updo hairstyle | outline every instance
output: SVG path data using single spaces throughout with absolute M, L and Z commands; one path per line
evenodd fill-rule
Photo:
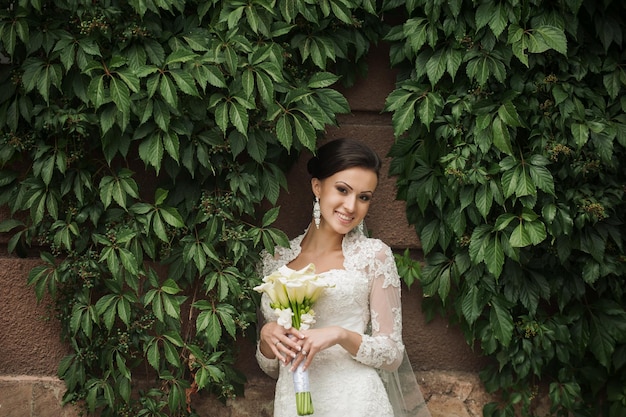
M 331 176 L 338 172 L 351 168 L 358 167 L 371 170 L 375 173 L 378 179 L 382 163 L 380 158 L 373 150 L 363 143 L 354 139 L 340 138 L 329 142 L 318 148 L 317 155 L 313 157 L 308 161 L 307 170 L 312 177 L 322 180 Z

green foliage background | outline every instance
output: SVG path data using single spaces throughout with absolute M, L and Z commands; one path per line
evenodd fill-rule
M 340 79 L 348 85 L 365 70 L 363 59 L 371 44 L 383 40 L 391 45 L 391 64 L 401 70 L 396 89 L 388 96 L 385 110 L 391 113 L 396 141 L 390 152 L 400 198 L 406 201 L 408 221 L 416 226 L 426 257 L 424 267 L 406 253 L 396 259 L 407 285 L 420 281 L 428 314 L 442 313 L 461 326 L 469 343 L 497 364 L 481 374 L 488 390 L 502 393 L 504 403 L 486 405 L 485 416 L 535 415 L 537 398 L 548 394 L 552 415 L 621 416 L 626 412 L 626 318 L 624 294 L 624 242 L 626 123 L 624 28 L 625 7 L 622 1 L 562 0 L 412 0 L 408 1 L 290 0 L 202 1 L 164 0 L 2 0 L 0 8 L 0 201 L 13 215 L 0 224 L 0 231 L 12 233 L 8 249 L 23 256 L 40 253 L 42 262 L 28 277 L 39 298 L 51 293 L 71 351 L 58 368 L 67 385 L 66 402 L 83 402 L 89 411 L 106 416 L 195 416 L 190 399 L 199 389 L 227 400 L 240 393 L 245 377 L 235 370 L 236 339 L 250 331 L 255 319 L 255 266 L 259 251 L 286 242 L 286 236 L 272 226 L 279 209 L 260 210 L 275 205 L 289 167 L 303 149 L 314 150 L 320 134 L 350 107 L 335 87 Z M 136 394 L 138 380 L 153 383 Z
M 483 410 L 486 416 L 535 415 L 539 398 L 548 394 L 552 415 L 599 416 L 626 415 L 626 258 L 624 253 L 626 200 L 626 100 L 625 3 L 620 1 L 417 1 L 404 4 L 405 19 L 385 36 L 392 43 L 391 63 L 406 71 L 387 100 L 386 109 L 391 112 L 397 141 L 390 154 L 394 157 L 392 173 L 398 176 L 399 198 L 405 200 L 408 220 L 415 225 L 427 259 L 419 276 L 431 314 L 442 310 L 459 323 L 469 343 L 495 359 L 495 365 L 480 375 L 490 391 L 503 393 L 505 405 L 490 404 Z M 391 8 L 405 2 L 389 2 Z
M 302 149 L 314 150 L 326 126 L 336 124 L 336 114 L 349 112 L 347 100 L 331 86 L 340 79 L 330 69 L 342 70 L 346 84 L 355 77 L 370 43 L 367 19 L 377 22 L 372 2 L 125 0 L 3 1 L 0 10 L 0 51 L 8 62 L 0 66 L 0 162 L 2 166 L 0 203 L 9 207 L 13 216 L 1 223 L 0 230 L 12 232 L 9 249 L 25 256 L 30 249 L 41 253 L 42 264 L 31 271 L 28 278 L 39 298 L 50 292 L 72 353 L 62 360 L 57 374 L 67 383 L 66 402 L 83 402 L 89 412 L 107 416 L 172 416 L 195 415 L 189 400 L 199 389 L 224 399 L 240 394 L 245 377 L 235 370 L 236 341 L 256 319 L 253 287 L 259 280 L 255 270 L 259 252 L 287 242 L 284 233 L 271 227 L 279 212 L 275 207 L 263 214 L 259 207 L 275 205 L 281 188 L 286 186 L 284 173 Z M 133 394 L 141 380 L 151 383 L 137 395 Z

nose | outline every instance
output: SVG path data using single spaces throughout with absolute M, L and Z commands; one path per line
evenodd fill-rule
M 354 195 L 350 195 L 345 198 L 344 203 L 343 205 L 346 210 L 351 213 L 355 210 L 356 201 L 356 197 Z

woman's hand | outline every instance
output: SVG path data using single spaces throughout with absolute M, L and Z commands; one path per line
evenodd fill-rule
M 294 328 L 286 329 L 275 322 L 268 322 L 261 328 L 260 337 L 260 349 L 262 354 L 269 359 L 277 358 L 282 361 L 285 365 L 294 358 L 296 358 L 297 354 L 301 349 L 299 342 L 305 337 L 302 333 Z
M 340 345 L 353 356 L 357 354 L 362 338 L 360 334 L 343 328 L 338 326 L 332 326 L 323 328 L 306 330 L 301 332 L 305 337 L 297 341 L 299 348 L 298 353 L 294 358 L 291 368 L 292 372 L 297 368 L 300 363 L 304 362 L 303 369 L 306 370 L 310 365 L 313 359 L 318 352 L 338 344 Z

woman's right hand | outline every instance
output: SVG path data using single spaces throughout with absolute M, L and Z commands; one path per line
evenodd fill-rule
M 299 331 L 294 328 L 286 329 L 275 322 L 268 322 L 261 328 L 260 335 L 260 349 L 262 354 L 269 359 L 277 358 L 282 361 L 286 366 L 297 354 L 302 349 L 296 341 L 304 339 L 304 335 Z

